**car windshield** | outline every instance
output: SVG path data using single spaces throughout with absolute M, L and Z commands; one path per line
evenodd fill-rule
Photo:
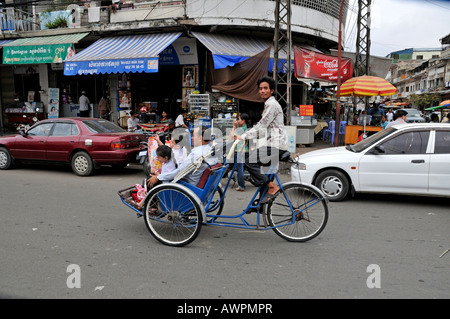
M 98 119 L 100 120 L 84 120 L 83 123 L 92 133 L 109 133 L 124 132 L 126 131 L 113 123 L 106 120 L 104 120 Z
M 421 114 L 418 110 L 412 109 L 406 109 L 405 111 L 409 114 L 406 116 L 416 117 L 420 117 L 421 115 Z
M 369 137 L 354 145 L 348 145 L 347 144 L 346 149 L 357 153 L 362 151 L 373 145 L 382 139 L 396 131 L 397 129 L 393 127 L 391 127 L 384 130 L 380 131 L 373 135 L 369 136 Z

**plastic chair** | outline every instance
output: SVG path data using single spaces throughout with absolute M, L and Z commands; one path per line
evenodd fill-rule
M 329 135 L 330 137 L 331 143 L 333 143 L 335 134 L 335 121 L 330 121 L 328 126 L 327 128 L 323 130 L 323 140 L 326 140 Z
M 343 140 L 345 135 L 346 129 L 346 127 L 347 121 L 340 121 L 339 132 L 340 140 L 341 138 L 343 142 Z

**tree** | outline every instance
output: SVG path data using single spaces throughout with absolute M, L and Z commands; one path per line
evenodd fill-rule
M 440 100 L 440 94 L 438 93 L 427 93 L 429 94 L 424 94 L 418 95 L 414 94 L 410 95 L 409 99 L 411 103 L 421 109 L 438 105 L 438 104 Z

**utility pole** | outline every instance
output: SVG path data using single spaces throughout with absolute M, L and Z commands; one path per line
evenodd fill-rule
M 291 89 L 292 72 L 291 53 L 292 46 L 291 29 L 291 0 L 276 0 L 275 9 L 275 21 L 274 44 L 274 58 L 273 75 L 275 82 L 275 89 L 277 101 L 281 104 L 285 115 L 285 122 L 288 126 L 290 123 L 290 114 L 292 94 Z
M 370 66 L 370 12 L 371 0 L 358 0 L 358 7 L 357 30 L 356 47 L 355 70 L 355 76 L 369 75 L 370 70 L 369 66 Z M 358 98 L 359 101 L 363 100 L 367 110 L 368 104 L 369 97 L 363 98 Z

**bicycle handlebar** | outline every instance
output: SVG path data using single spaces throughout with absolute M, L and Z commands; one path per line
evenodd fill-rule
M 240 141 L 240 140 L 236 139 L 238 140 L 235 140 L 231 147 L 229 152 L 226 158 L 228 160 L 229 160 L 234 156 L 234 152 L 237 145 Z

